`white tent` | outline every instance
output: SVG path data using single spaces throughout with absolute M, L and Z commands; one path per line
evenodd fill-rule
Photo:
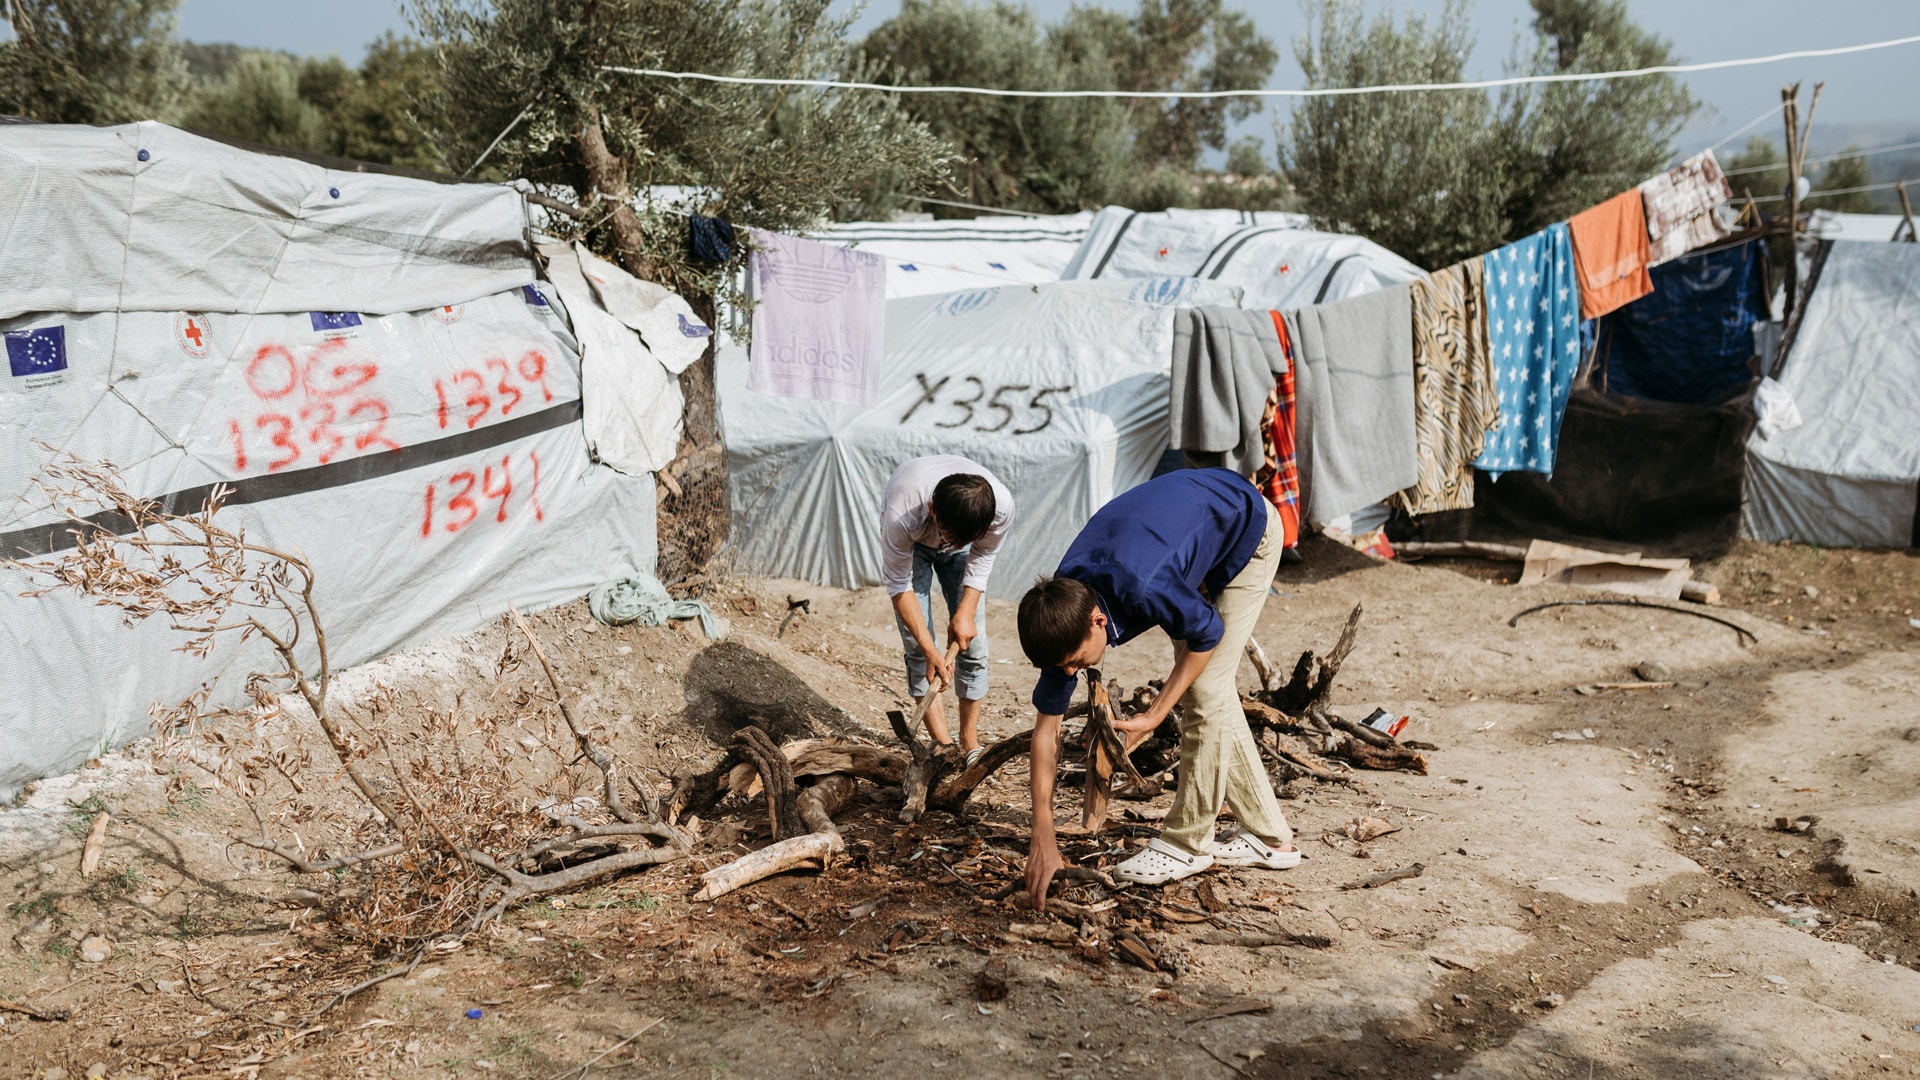
M 1880 242 L 1894 241 L 1897 236 L 1904 240 L 1905 218 L 1899 214 L 1878 214 L 1848 213 L 1826 210 L 1817 210 L 1810 213 L 1807 228 L 1808 233 L 1823 239 Z
M 72 545 L 59 517 L 31 484 L 47 454 L 38 444 L 117 465 L 129 489 L 178 511 L 198 510 L 215 483 L 234 491 L 221 519 L 274 547 L 304 552 L 318 573 L 317 595 L 335 668 L 484 623 L 513 603 L 532 608 L 566 602 L 602 580 L 654 566 L 654 482 L 594 464 L 582 431 L 580 348 L 550 287 L 536 281 L 523 201 L 511 190 L 332 171 L 292 160 L 246 153 L 153 123 L 110 128 L 0 126 L 0 224 L 12 245 L 0 271 L 6 368 L 0 398 L 0 553 L 33 561 Z M 24 575 L 0 569 L 0 643 L 7 693 L 0 696 L 0 800 L 26 782 L 149 732 L 148 708 L 212 684 L 214 701 L 234 702 L 260 654 L 251 646 L 198 660 L 176 650 L 183 638 L 155 618 L 126 629 L 112 613 L 68 592 L 24 599 Z
M 1116 494 L 1147 479 L 1168 444 L 1168 397 L 1174 306 L 1236 303 L 1235 290 L 1189 277 L 1000 287 L 888 301 L 880 402 L 872 408 L 764 395 L 748 390 L 745 349 L 722 350 L 717 375 L 732 486 L 734 547 L 742 569 L 850 588 L 879 583 L 879 497 L 886 479 L 902 460 L 936 452 L 969 456 L 993 472 L 1011 489 L 1016 505 L 1015 524 L 996 564 L 990 593 L 1018 597 L 1038 574 L 1050 572 L 1091 513 Z
M 1094 214 L 1086 212 L 1069 215 L 1038 217 L 1000 215 L 961 220 L 850 223 L 831 226 L 814 239 L 876 253 L 886 259 L 887 299 L 893 299 L 1012 284 L 1034 284 L 1057 281 L 1084 238 Z
M 1309 230 L 1304 215 L 1223 210 L 1169 210 L 1153 214 L 1108 207 L 1096 215 L 1079 250 L 1062 273 L 1065 280 L 1083 280 L 1184 275 L 1238 287 L 1244 308 L 1280 310 L 1351 298 L 1423 277 L 1421 269 L 1366 238 Z
M 1916 495 L 1920 488 L 1920 244 L 1836 240 L 1831 243 L 1778 378 L 1803 420 L 1800 426 L 1753 436 L 1749 442 L 1743 532 L 1761 540 L 1791 540 L 1828 546 L 1905 548 L 1915 543 Z

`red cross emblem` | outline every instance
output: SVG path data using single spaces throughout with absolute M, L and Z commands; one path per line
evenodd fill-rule
M 455 305 L 445 305 L 431 310 L 431 315 L 443 323 L 450 324 L 457 322 L 463 313 L 464 305 L 457 304 Z
M 196 359 L 204 358 L 209 355 L 211 346 L 211 326 L 205 313 L 183 312 L 175 314 L 174 329 L 177 344 L 187 355 Z
M 1157 252 L 1158 257 L 1163 259 L 1169 256 L 1171 250 L 1167 247 L 1163 246 Z

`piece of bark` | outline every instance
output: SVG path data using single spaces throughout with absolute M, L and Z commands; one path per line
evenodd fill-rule
M 832 775 L 802 789 L 796 797 L 796 812 L 811 833 L 839 833 L 831 817 L 846 808 L 852 802 L 856 785 L 853 777 L 845 775 Z
M 1376 888 L 1399 880 L 1420 877 L 1424 871 L 1424 864 L 1416 862 L 1408 866 L 1368 877 L 1360 880 L 1341 885 L 1341 890 L 1351 890 Z
M 1195 894 L 1202 908 L 1209 913 L 1217 913 L 1225 910 L 1231 905 L 1219 895 L 1218 891 L 1212 882 L 1203 878 L 1195 885 Z
M 1322 935 L 1285 933 L 1265 934 L 1253 933 L 1211 932 L 1200 937 L 1199 941 L 1204 944 L 1236 946 L 1250 948 L 1259 948 L 1277 946 L 1297 946 L 1316 949 L 1332 948 L 1333 940 Z
M 1106 824 L 1116 763 L 1109 741 L 1102 737 L 1102 729 L 1108 724 L 1111 713 L 1111 704 L 1097 670 L 1087 670 L 1090 708 L 1085 729 L 1086 757 L 1082 826 L 1091 833 L 1098 833 Z
M 1396 553 L 1403 556 L 1436 557 L 1466 557 L 1505 561 L 1525 562 L 1528 550 L 1521 546 L 1469 541 L 1463 542 L 1439 542 L 1401 541 L 1394 544 Z
M 20 1014 L 36 1020 L 54 1022 L 67 1021 L 70 1017 L 70 1010 L 63 1007 L 51 1007 L 39 1008 L 0 998 L 0 1012 L 10 1012 Z
M 105 811 L 98 813 L 92 824 L 84 844 L 80 867 L 80 873 L 83 879 L 88 878 L 97 869 L 102 853 L 109 817 Z
M 1347 738 L 1338 748 L 1338 756 L 1362 768 L 1383 771 L 1408 771 L 1423 775 L 1428 775 L 1427 762 L 1422 754 L 1399 747 L 1389 748 L 1376 747 L 1354 738 Z
M 844 851 L 844 843 L 837 832 L 805 833 L 780 841 L 702 874 L 703 887 L 691 898 L 696 901 L 710 901 L 771 876 L 791 870 L 823 870 L 833 854 Z
M 1721 595 L 1716 585 L 1707 582 L 1696 580 L 1690 580 L 1682 583 L 1680 595 L 1683 600 L 1715 606 L 1721 602 Z
M 1363 843 L 1400 831 L 1400 827 L 1375 816 L 1361 816 L 1353 819 L 1345 827 L 1346 836 Z
M 1239 1015 L 1262 1014 L 1272 1011 L 1272 1003 L 1266 1000 L 1250 998 L 1213 1009 L 1187 1019 L 1184 1023 L 1191 1024 Z
M 1254 667 L 1262 690 L 1271 691 L 1278 688 L 1280 679 L 1279 671 L 1272 663 L 1257 640 L 1250 636 L 1246 648 L 1246 654 Z
M 1070 943 L 1077 939 L 1077 935 L 1073 927 L 1061 922 L 1049 922 L 1034 924 L 1013 923 L 1008 926 L 1009 933 L 1031 940 L 1064 943 Z
M 1147 944 L 1129 931 L 1122 929 L 1113 936 L 1113 943 L 1120 957 L 1151 972 L 1159 973 L 1162 969 L 1158 957 Z
M 808 831 L 795 806 L 797 791 L 788 761 L 764 730 L 756 726 L 749 726 L 736 732 L 732 745 L 735 752 L 752 764 L 760 774 L 768 805 L 772 839 L 778 841 L 796 837 Z
M 1007 997 L 1010 987 L 1010 973 L 1006 964 L 1002 961 L 990 958 L 976 976 L 975 987 L 975 997 L 982 1002 L 998 1001 Z

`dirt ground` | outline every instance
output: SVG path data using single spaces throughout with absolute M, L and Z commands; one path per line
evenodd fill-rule
M 1621 607 L 1561 607 L 1507 621 L 1531 604 L 1597 594 L 1506 585 L 1514 568 L 1468 560 L 1386 565 L 1317 541 L 1279 579 L 1256 634 L 1276 658 L 1328 646 L 1356 601 L 1367 613 L 1335 692 L 1336 711 L 1356 720 L 1378 704 L 1414 717 L 1403 737 L 1434 743 L 1430 775 L 1360 772 L 1351 786 L 1295 781 L 1282 794 L 1308 861 L 1290 872 L 1222 871 L 1173 887 L 1134 929 L 1177 969 L 1155 973 L 1071 944 L 1028 940 L 1010 928 L 1037 921 L 1022 901 L 978 898 L 1020 872 L 1028 827 L 1024 761 L 1002 771 L 975 795 L 967 821 L 936 813 L 909 827 L 894 821 L 900 793 L 866 787 L 841 818 L 851 851 L 826 873 L 777 877 L 710 904 L 689 901 L 698 874 L 766 833 L 763 807 L 727 805 L 707 823 L 702 855 L 510 912 L 501 924 L 302 1027 L 295 1022 L 331 991 L 366 974 L 367 961 L 298 899 L 299 882 L 228 844 L 244 815 L 218 794 L 156 771 L 139 745 L 39 786 L 0 816 L 0 999 L 73 1011 L 65 1022 L 0 1012 L 0 1074 L 37 1077 L 658 1076 L 710 1078 L 855 1075 L 1124 1077 L 1797 1077 L 1920 1076 L 1920 629 L 1920 556 L 1747 545 L 1703 571 L 1727 596 L 1715 613 L 1752 630 L 1757 645 L 1706 619 Z M 712 761 L 734 725 L 756 719 L 781 739 L 812 733 L 892 741 L 883 715 L 904 689 L 896 635 L 878 590 L 848 593 L 788 581 L 726 580 L 710 596 L 735 627 L 729 642 L 708 646 L 692 626 L 604 628 L 577 603 L 533 618 L 587 722 L 603 725 L 648 785 Z M 428 703 L 486 689 L 504 631 L 499 625 L 347 672 L 335 692 L 363 696 L 381 682 Z M 993 602 L 987 620 L 996 658 L 984 725 L 989 740 L 1025 729 L 1031 676 L 1012 634 L 1012 606 Z M 1119 805 L 1119 827 L 1065 840 L 1070 860 L 1108 866 L 1151 833 L 1166 799 Z M 1171 649 L 1157 636 L 1109 653 L 1106 675 L 1131 688 L 1165 673 Z M 1210 944 L 1209 908 L 1232 929 L 1330 938 L 1330 948 Z M 101 870 L 79 878 L 81 837 L 98 809 L 113 814 Z M 1664 664 L 1672 687 L 1580 693 Z M 1400 827 L 1362 847 L 1341 830 L 1363 813 Z M 1422 875 L 1359 891 L 1340 886 L 1418 862 Z M 976 988 L 986 965 L 1004 965 L 1006 996 L 983 1001 Z M 812 612 L 776 637 L 788 596 L 811 598 Z M 104 961 L 82 957 L 89 934 L 112 942 Z M 1058 817 L 1078 822 L 1077 797 L 1065 792 Z

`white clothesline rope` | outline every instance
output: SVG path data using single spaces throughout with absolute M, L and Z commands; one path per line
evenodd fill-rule
M 1741 127 L 1720 140 L 1708 149 L 1712 152 L 1717 151 L 1733 140 L 1779 112 L 1784 105 L 1777 104 L 1770 107 Z
M 1904 183 L 1920 183 L 1920 179 L 1908 178 L 1902 180 L 1855 187 L 1832 189 L 1813 189 L 1801 197 L 1803 203 L 1807 200 L 1824 196 L 1866 192 L 1893 189 Z M 1753 202 L 1776 201 L 1787 199 L 1785 194 L 1753 196 Z M 1729 202 L 1745 202 L 1743 198 Z
M 1349 96 L 1385 93 L 1484 89 L 1523 85 L 1612 80 L 1663 74 L 1682 74 L 1766 64 L 1790 60 L 1844 55 L 1919 43 L 1920 34 L 1893 39 L 1824 49 L 1799 50 L 1756 57 L 1590 73 L 1556 73 L 1450 83 L 1414 83 L 1351 87 L 1190 91 L 1067 90 L 1030 90 L 959 86 L 918 86 L 822 79 L 752 77 L 607 65 L 600 70 L 631 75 L 743 85 L 875 91 L 894 93 L 938 93 L 1021 98 L 1091 98 L 1181 100 L 1235 98 L 1303 98 Z
M 1805 159 L 1803 165 L 1823 164 L 1858 157 L 1870 156 L 1920 148 L 1920 141 L 1909 142 L 1852 150 L 1816 158 Z M 1783 161 L 1773 164 L 1740 168 L 1723 171 L 1723 175 L 1731 176 L 1762 172 L 1778 169 L 1785 170 L 1786 165 Z

